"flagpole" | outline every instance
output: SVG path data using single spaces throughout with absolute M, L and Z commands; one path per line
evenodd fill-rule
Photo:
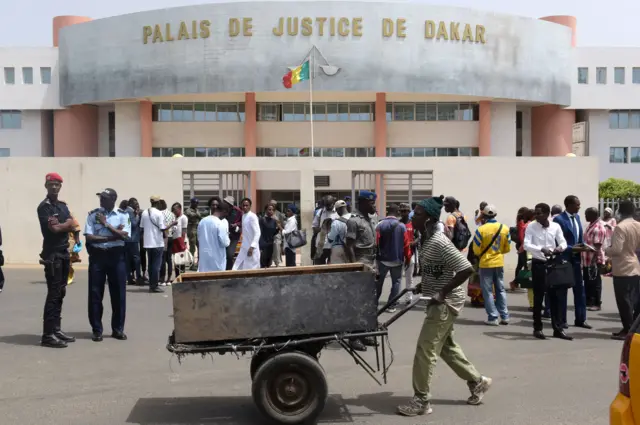
M 310 81 L 309 85 L 310 91 L 309 90 L 310 108 L 310 120 L 311 142 L 311 157 L 314 157 L 314 136 L 313 105 L 313 91 L 314 65 L 314 60 L 313 62 L 315 51 L 315 47 L 314 45 L 311 52 L 310 61 Z

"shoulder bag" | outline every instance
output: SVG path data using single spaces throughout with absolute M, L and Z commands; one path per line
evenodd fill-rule
M 306 230 L 297 230 L 297 229 L 285 235 L 285 239 L 287 243 L 290 248 L 298 248 L 306 245 L 307 243 Z
M 479 263 L 481 259 L 488 251 L 495 242 L 500 234 L 504 224 L 500 224 L 498 231 L 495 233 L 487 247 L 483 250 L 479 256 L 475 256 L 473 249 L 473 240 L 469 246 L 468 260 L 474 265 Z
M 547 285 L 551 288 L 570 288 L 574 286 L 574 273 L 573 264 L 563 259 L 558 259 L 554 260 L 549 260 L 547 267 Z

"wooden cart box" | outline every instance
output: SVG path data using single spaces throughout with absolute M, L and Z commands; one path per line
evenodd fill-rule
M 350 331 L 365 331 L 377 329 L 377 307 L 375 274 L 371 269 L 361 264 L 331 265 L 201 273 L 186 273 L 172 286 L 174 317 L 175 343 L 185 343 L 219 341 L 235 341 L 256 338 L 328 334 Z

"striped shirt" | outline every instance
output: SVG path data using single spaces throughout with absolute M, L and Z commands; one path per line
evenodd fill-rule
M 586 244 L 594 247 L 598 244 L 603 245 L 606 239 L 607 233 L 604 223 L 601 219 L 597 218 L 595 221 L 590 223 L 584 232 L 584 239 Z M 581 253 L 582 266 L 587 267 L 593 264 L 604 264 L 605 262 L 604 246 L 602 246 L 595 252 L 588 251 Z
M 465 256 L 458 250 L 444 233 L 440 232 L 435 232 L 422 246 L 420 250 L 420 266 L 422 274 L 422 291 L 424 296 L 433 296 L 440 292 L 444 286 L 452 280 L 456 273 L 469 269 L 471 265 Z M 451 291 L 445 298 L 445 303 L 457 314 L 461 311 L 466 299 L 465 291 L 462 285 Z

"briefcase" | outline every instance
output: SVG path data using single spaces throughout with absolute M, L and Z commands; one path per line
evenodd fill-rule
M 573 265 L 566 261 L 552 261 L 547 267 L 547 283 L 550 288 L 570 288 L 574 286 L 574 276 Z

